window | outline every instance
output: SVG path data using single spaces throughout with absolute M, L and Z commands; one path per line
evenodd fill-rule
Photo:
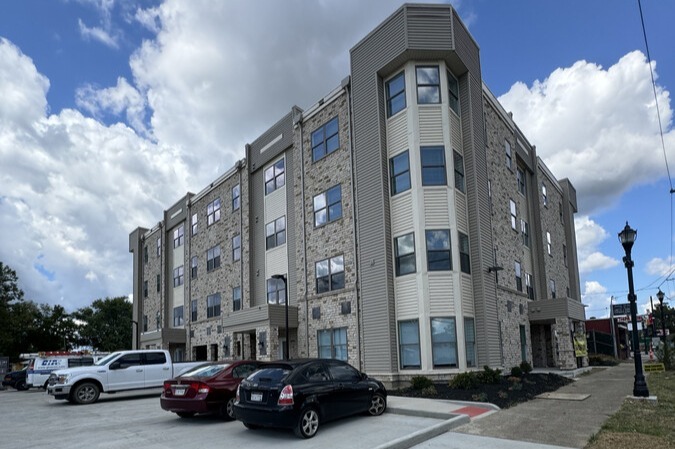
M 541 186 L 542 194 L 542 201 L 544 206 L 547 206 L 548 204 L 547 190 L 546 185 L 542 183 L 542 188 Z
M 512 169 L 512 153 L 511 146 L 509 142 L 505 140 L 504 143 L 505 152 L 506 160 L 506 166 L 511 169 Z
M 191 259 L 191 279 L 195 279 L 197 277 L 198 267 L 198 260 L 197 256 L 193 256 Z
M 196 213 L 192 215 L 191 220 L 191 235 L 193 236 L 197 234 L 198 226 L 197 227 L 198 221 L 198 213 L 197 215 Z
M 456 367 L 458 363 L 457 360 L 457 342 L 455 320 L 454 318 L 431 318 L 431 325 L 432 355 L 434 367 Z
M 348 383 L 352 383 L 361 381 L 362 376 L 360 372 L 350 365 L 337 363 L 328 363 L 328 369 L 334 381 Z M 346 361 L 346 357 L 344 360 Z
M 567 250 L 567 248 L 565 244 L 563 244 L 563 252 L 564 266 L 567 267 L 568 267 Z
M 161 315 L 159 311 L 157 311 L 156 314 L 156 328 L 157 330 L 161 329 Z
M 241 293 L 241 287 L 234 287 L 233 290 L 232 301 L 233 307 L 233 311 L 236 311 L 241 310 L 242 306 L 241 302 L 242 298 Z
M 390 159 L 391 192 L 392 196 L 407 190 L 411 188 L 409 157 L 408 150 Z
M 191 303 L 191 322 L 194 322 L 198 320 L 198 301 L 196 300 L 192 300 Z
M 145 246 L 144 247 L 143 255 L 144 263 L 146 263 L 147 265 L 149 257 L 148 254 L 148 249 L 147 245 Z
M 408 234 L 395 238 L 395 264 L 396 276 L 401 276 L 407 274 L 416 272 L 415 250 L 414 239 L 414 233 Z
M 560 222 L 561 224 L 565 224 L 565 220 L 563 218 L 563 210 L 562 203 L 558 203 L 558 208 L 560 216 Z
M 148 330 L 148 319 L 147 315 L 143 315 L 143 320 L 142 324 L 143 328 L 143 332 L 147 332 Z
M 344 261 L 343 256 L 341 255 L 320 261 L 315 264 L 316 276 L 316 289 L 317 293 L 321 293 L 341 289 L 345 287 Z
M 555 299 L 556 297 L 556 285 L 555 280 L 551 279 L 549 282 L 549 284 L 551 292 L 551 298 Z
M 522 270 L 520 261 L 516 261 L 515 264 L 515 274 L 516 288 L 517 290 L 522 292 L 523 291 L 522 278 Z
M 232 257 L 233 261 L 239 261 L 241 258 L 241 235 L 237 235 L 232 238 Z
M 239 209 L 241 204 L 240 191 L 240 185 L 238 184 L 232 188 L 232 210 L 234 211 Z
M 474 367 L 477 365 L 476 350 L 475 323 L 473 318 L 464 318 L 464 329 L 465 339 L 466 355 L 467 367 Z
M 426 186 L 435 185 L 447 185 L 445 161 L 445 152 L 443 146 L 435 146 L 431 147 L 421 147 L 422 180 L 422 184 Z
M 176 248 L 184 244 L 184 225 L 181 225 L 173 231 L 173 244 L 174 248 Z
M 527 294 L 528 298 L 533 300 L 535 299 L 534 295 L 534 291 L 532 283 L 532 275 L 528 273 L 525 273 L 525 277 Z
M 405 79 L 404 72 L 402 72 L 386 82 L 385 89 L 386 89 L 387 107 L 387 117 L 390 117 L 394 115 L 398 112 L 406 108 L 405 83 Z
M 156 277 L 156 291 L 159 292 L 160 292 L 161 288 L 161 278 L 160 274 L 157 274 Z
M 420 66 L 416 67 L 417 89 L 418 104 L 431 104 L 440 103 L 440 80 L 439 69 L 437 66 L 433 67 L 425 67 Z
M 311 134 L 312 156 L 314 162 L 339 149 L 339 134 L 338 117 L 335 117 L 319 128 Z
M 421 368 L 419 329 L 419 324 L 417 320 L 411 320 L 409 321 L 403 321 L 399 322 L 399 342 L 401 366 L 402 369 L 409 368 Z
M 178 306 L 173 309 L 173 326 L 176 327 L 183 326 L 184 322 L 183 316 L 184 308 L 183 306 Z
M 221 297 L 219 293 L 207 296 L 207 318 L 215 317 L 220 315 Z
M 526 193 L 525 172 L 519 167 L 517 169 L 517 178 L 518 190 L 522 195 L 526 195 Z
M 464 171 L 463 158 L 460 154 L 453 150 L 454 172 L 454 178 L 455 188 L 461 192 L 465 193 L 465 175 Z
M 428 230 L 425 232 L 426 238 L 427 262 L 429 271 L 446 271 L 452 269 L 452 262 L 450 248 L 450 234 L 448 230 Z
M 286 224 L 285 215 L 265 225 L 266 227 L 266 249 L 268 250 L 276 247 L 286 243 Z
M 524 245 L 528 247 L 530 246 L 530 240 L 529 225 L 526 221 L 521 219 L 521 229 L 523 245 Z
M 460 232 L 458 233 L 459 239 L 459 245 L 460 261 L 461 271 L 465 273 L 470 274 L 471 273 L 470 260 L 469 237 L 465 234 Z
M 511 223 L 512 229 L 517 230 L 517 210 L 516 203 L 512 200 L 510 200 L 510 205 Z
M 271 278 L 267 280 L 267 300 L 269 304 L 285 304 L 286 298 L 286 286 L 284 280 L 280 279 Z
M 183 266 L 179 266 L 173 270 L 173 281 L 174 287 L 178 287 L 184 284 L 184 277 Z
M 552 255 L 552 249 L 551 236 L 550 232 L 547 231 L 546 233 L 547 249 L 547 253 L 550 255 Z
M 452 110 L 459 115 L 460 114 L 459 105 L 459 87 L 457 79 L 448 71 L 447 73 L 449 100 L 449 105 Z
M 220 198 L 216 198 L 215 200 L 207 205 L 207 226 L 209 226 L 220 220 L 221 212 L 221 203 Z
M 318 358 L 326 358 L 348 361 L 347 332 L 347 328 L 339 328 L 335 329 L 318 330 Z
M 314 218 L 315 226 L 317 227 L 336 220 L 342 217 L 341 186 L 337 185 L 314 197 L 313 201 L 314 211 Z
M 266 195 L 271 193 L 284 186 L 285 184 L 285 159 L 281 158 L 275 163 L 264 171 L 265 191 Z
M 207 273 L 219 267 L 220 265 L 220 255 L 221 253 L 219 244 L 216 246 L 207 250 Z
M 161 256 L 161 237 L 158 237 L 156 241 L 156 253 L 157 257 Z
M 148 296 L 148 281 L 146 280 L 147 281 L 143 281 L 143 295 L 146 299 Z

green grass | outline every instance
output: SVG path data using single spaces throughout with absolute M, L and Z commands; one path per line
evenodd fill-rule
M 670 371 L 659 373 L 650 373 L 647 378 L 650 395 L 657 396 L 657 403 L 641 400 L 626 400 L 620 409 L 606 421 L 598 434 L 593 436 L 586 447 L 588 449 L 620 449 L 624 447 L 629 447 L 633 449 L 646 448 L 675 448 L 675 372 Z

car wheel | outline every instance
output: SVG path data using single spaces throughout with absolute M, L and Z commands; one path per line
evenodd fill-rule
M 258 425 L 253 424 L 245 422 L 244 421 L 244 425 L 247 429 L 254 430 L 258 429 L 261 427 Z
M 368 413 L 372 416 L 379 416 L 385 411 L 386 407 L 386 398 L 380 393 L 376 393 L 372 396 L 370 408 L 368 409 Z
M 46 381 L 45 382 L 42 387 L 46 392 L 49 384 L 49 381 L 48 380 Z
M 86 404 L 90 404 L 96 402 L 100 394 L 99 388 L 96 384 L 89 382 L 83 382 L 85 383 L 78 384 L 71 393 L 71 396 L 74 402 L 81 405 Z
M 176 412 L 177 415 L 182 418 L 190 418 L 194 417 L 195 413 L 193 412 Z
M 16 382 L 15 387 L 18 391 L 23 391 L 28 390 L 28 388 L 25 381 L 23 380 L 21 380 Z
M 294 430 L 295 434 L 300 437 L 305 439 L 314 437 L 318 431 L 320 422 L 318 412 L 313 407 L 309 407 L 304 409 L 301 413 L 300 417 L 296 426 Z
M 235 419 L 234 411 L 234 407 L 235 397 L 231 397 L 226 403 L 222 405 L 218 415 L 223 419 L 229 421 Z

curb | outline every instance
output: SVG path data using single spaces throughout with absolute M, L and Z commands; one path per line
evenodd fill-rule
M 470 422 L 470 418 L 466 415 L 453 415 L 453 417 L 442 422 L 400 438 L 394 440 L 376 447 L 375 449 L 408 449 L 416 445 L 452 430 L 454 428 Z M 420 416 L 435 417 L 428 413 L 426 414 L 399 413 L 411 416 Z M 397 413 L 397 411 L 390 411 L 393 413 Z M 441 414 L 446 416 L 452 414 Z

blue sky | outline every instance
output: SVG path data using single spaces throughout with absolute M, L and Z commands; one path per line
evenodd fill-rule
M 401 4 L 390 0 L 309 2 L 260 0 L 255 2 L 68 0 L 4 2 L 0 22 L 0 186 L 0 259 L 17 270 L 27 298 L 75 310 L 100 297 L 128 295 L 131 291 L 131 256 L 128 252 L 128 233 L 137 226 L 152 227 L 167 208 L 188 191 L 197 192 L 244 156 L 244 146 L 296 105 L 306 109 L 339 84 L 349 71 L 349 49 Z M 660 286 L 670 298 L 675 292 L 675 283 L 665 280 L 672 265 L 673 232 L 670 189 L 654 106 L 637 1 L 571 1 L 567 2 L 462 0 L 453 3 L 480 47 L 484 81 L 509 111 L 549 167 L 559 178 L 568 177 L 577 188 L 580 208 L 576 224 L 583 299 L 589 316 L 606 316 L 610 295 L 625 303 L 627 282 L 617 235 L 627 220 L 639 233 L 634 249 L 635 279 L 641 312 Z M 675 140 L 670 93 L 675 85 L 675 59 L 673 55 L 675 2 L 644 0 L 643 11 L 655 71 L 668 161 L 675 169 Z

